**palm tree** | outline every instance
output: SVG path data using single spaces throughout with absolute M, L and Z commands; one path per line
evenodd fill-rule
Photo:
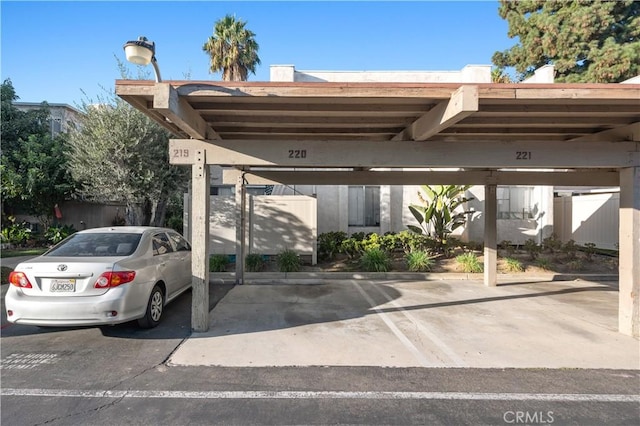
M 255 74 L 256 66 L 261 63 L 257 53 L 259 46 L 255 39 L 255 33 L 245 28 L 247 22 L 240 20 L 236 20 L 235 16 L 227 15 L 215 23 L 213 35 L 209 37 L 203 46 L 203 50 L 210 56 L 210 73 L 222 71 L 222 80 L 227 81 L 246 81 L 249 72 Z

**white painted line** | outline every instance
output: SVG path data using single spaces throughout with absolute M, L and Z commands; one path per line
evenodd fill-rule
M 396 326 L 391 319 L 389 319 L 386 313 L 376 307 L 377 304 L 371 298 L 360 286 L 356 281 L 351 281 L 352 283 L 378 315 L 393 333 L 409 351 L 410 351 L 423 367 L 434 367 L 436 365 L 428 360 L 421 351 L 416 348 L 413 344 Z
M 618 394 L 550 394 L 528 393 L 480 393 L 458 392 L 405 392 L 383 391 L 166 391 L 130 390 L 126 391 L 108 390 L 76 390 L 54 389 L 29 389 L 3 388 L 0 392 L 1 396 L 22 396 L 76 398 L 152 398 L 179 399 L 361 399 L 374 400 L 381 399 L 438 400 L 472 400 L 495 401 L 547 401 L 570 402 L 640 402 L 640 395 Z
M 469 367 L 461 358 L 434 333 L 425 326 L 423 321 L 417 320 L 395 301 L 378 285 L 374 285 L 377 291 L 379 292 L 396 308 L 421 332 L 430 340 L 432 341 L 439 350 L 448 356 L 455 365 L 455 367 Z

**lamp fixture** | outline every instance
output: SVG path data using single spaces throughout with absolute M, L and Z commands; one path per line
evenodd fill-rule
M 154 69 L 156 80 L 156 82 L 162 82 L 155 54 L 155 44 L 153 41 L 149 41 L 146 37 L 141 36 L 136 40 L 126 42 L 123 47 L 124 48 L 127 61 L 139 65 L 145 66 L 151 63 Z

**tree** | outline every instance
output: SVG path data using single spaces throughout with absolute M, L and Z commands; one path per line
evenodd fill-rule
M 183 192 L 186 187 L 187 177 L 187 170 L 169 164 L 168 151 L 168 134 L 164 129 L 121 99 L 117 98 L 97 105 L 83 104 L 85 115 L 82 127 L 71 133 L 69 139 L 70 153 L 69 160 L 71 173 L 81 184 L 80 193 L 89 199 L 99 202 L 124 202 L 127 207 L 125 223 L 129 225 L 144 225 L 163 226 L 168 200 L 177 192 Z
M 472 212 L 466 211 L 456 213 L 455 211 L 460 205 L 473 199 L 465 197 L 464 194 L 470 187 L 470 185 L 463 186 L 455 185 L 437 185 L 433 186 L 423 185 L 421 187 L 422 192 L 417 192 L 422 205 L 411 204 L 409 209 L 418 222 L 420 226 L 408 225 L 409 229 L 418 234 L 432 235 L 435 239 L 440 249 L 445 248 L 448 236 L 456 229 L 466 223 L 467 215 Z
M 227 15 L 215 23 L 213 35 L 208 38 L 202 48 L 210 57 L 210 73 L 222 71 L 222 80 L 227 81 L 246 81 L 249 72 L 255 74 L 256 66 L 261 63 L 258 54 L 259 46 L 255 39 L 255 34 L 246 28 L 246 21 L 238 20 L 233 16 Z
M 13 213 L 21 211 L 38 217 L 41 224 L 46 228 L 50 225 L 56 205 L 71 197 L 76 186 L 69 172 L 66 154 L 66 135 L 62 134 L 52 137 L 49 127 L 50 114 L 46 102 L 38 109 L 27 111 L 21 111 L 12 104 L 18 98 L 10 80 L 5 80 L 1 86 L 2 96 L 1 125 L 2 153 L 0 161 L 0 168 L 2 172 L 2 193 L 3 213 Z
M 640 74 L 640 3 L 632 0 L 611 1 L 597 0 L 536 0 L 516 1 L 500 0 L 499 16 L 508 21 L 509 27 L 508 35 L 512 38 L 518 37 L 520 43 L 504 51 L 494 53 L 492 62 L 501 69 L 514 66 L 520 80 L 531 75 L 535 69 L 547 64 L 553 64 L 556 72 L 556 82 L 620 82 Z

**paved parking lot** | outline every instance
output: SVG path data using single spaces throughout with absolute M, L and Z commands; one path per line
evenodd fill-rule
M 350 280 L 331 281 L 320 284 L 244 285 L 233 288 L 211 313 L 211 324 L 209 332 L 192 334 L 169 359 L 169 364 L 187 366 L 203 365 L 236 367 L 259 366 L 338 366 L 520 368 L 591 368 L 640 369 L 639 340 L 617 333 L 618 292 L 615 282 L 592 282 L 588 281 L 512 283 L 486 288 L 480 281 L 466 280 L 417 281 L 413 282 Z

